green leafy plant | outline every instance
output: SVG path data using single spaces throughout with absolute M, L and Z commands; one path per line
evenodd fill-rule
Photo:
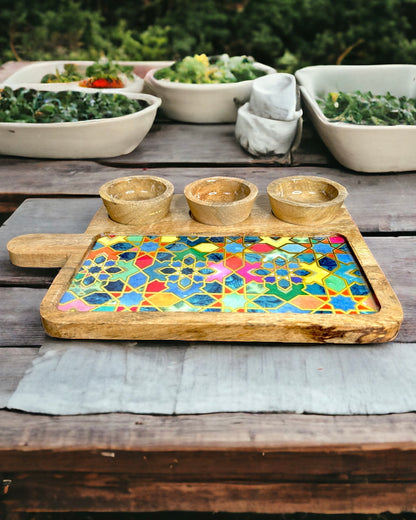
M 329 92 L 325 100 L 319 99 L 317 101 L 322 108 L 324 115 L 332 122 L 342 122 L 361 125 L 416 125 L 416 100 L 407 98 L 406 96 L 396 97 L 388 93 L 384 95 L 375 95 L 370 92 L 356 91 L 352 93 L 338 92 Z
M 99 61 L 94 63 L 87 67 L 86 72 L 86 77 L 103 78 L 117 78 L 121 74 L 123 74 L 130 78 L 134 77 L 133 76 L 133 66 L 122 65 L 111 61 L 103 61 Z
M 80 67 L 73 63 L 64 64 L 64 71 L 60 73 L 57 69 L 55 74 L 48 74 L 42 77 L 41 83 L 59 83 L 78 82 L 81 86 L 101 88 L 120 88 L 124 86 L 123 82 L 120 75 L 124 75 L 128 78 L 133 79 L 133 66 L 129 66 L 123 65 L 106 60 L 101 60 L 88 66 L 83 73 Z
M 147 101 L 132 99 L 120 94 L 106 94 L 101 92 L 93 93 L 87 93 L 76 91 L 64 91 L 52 92 L 21 88 L 14 90 L 8 86 L 1 91 L 0 102 L 0 122 L 41 123 L 54 123 L 82 121 L 123 116 L 140 111 L 148 106 Z
M 155 79 L 166 79 L 172 81 L 183 83 L 199 84 L 222 83 L 234 83 L 246 80 L 254 79 L 265 74 L 265 72 L 255 67 L 253 58 L 245 56 L 238 56 L 230 57 L 227 53 L 220 56 L 208 58 L 204 53 L 200 55 L 188 56 L 168 67 L 158 70 L 155 74 Z
M 41 83 L 67 83 L 81 80 L 83 76 L 79 69 L 76 65 L 72 63 L 67 63 L 69 64 L 64 64 L 64 71 L 60 72 L 56 70 L 55 74 L 48 74 L 42 77 Z

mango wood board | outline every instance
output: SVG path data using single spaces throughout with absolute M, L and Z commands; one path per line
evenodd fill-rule
M 193 220 L 184 195 L 174 195 L 168 216 L 156 223 L 134 226 L 122 225 L 110 220 L 104 207 L 100 208 L 83 234 L 35 234 L 16 237 L 7 244 L 11 262 L 21 267 L 62 267 L 41 303 L 40 312 L 45 332 L 54 337 L 78 339 L 110 339 L 242 341 L 326 343 L 378 343 L 391 340 L 397 335 L 403 318 L 401 305 L 346 208 L 342 207 L 335 219 L 328 224 L 292 225 L 279 220 L 271 212 L 267 195 L 258 196 L 249 219 L 232 226 L 210 226 Z

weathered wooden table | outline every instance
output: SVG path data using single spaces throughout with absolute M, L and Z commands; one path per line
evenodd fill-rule
M 289 156 L 254 159 L 241 150 L 234 139 L 233 125 L 190 125 L 158 120 L 142 144 L 128 156 L 102 161 L 35 160 L 9 157 L 0 157 L 0 207 L 5 217 L 14 212 L 0 229 L 0 308 L 1 314 L 0 351 L 0 473 L 6 493 L 0 499 L 0 511 L 11 518 L 24 511 L 152 511 L 173 510 L 278 513 L 287 512 L 346 513 L 416 511 L 416 417 L 413 412 L 376 415 L 326 415 L 287 413 L 223 413 L 175 415 L 112 413 L 63 416 L 25 413 L 6 408 L 6 403 L 46 339 L 39 317 L 39 304 L 56 273 L 57 269 L 24 269 L 11 266 L 5 245 L 13 236 L 39 232 L 82 233 L 100 205 L 97 188 L 105 182 L 116 177 L 145 172 L 171 179 L 178 194 L 193 179 L 214 175 L 234 175 L 256 183 L 261 194 L 273 178 L 296 174 L 323 175 L 343 184 L 350 191 L 346 205 L 404 307 L 404 322 L 392 346 L 405 344 L 416 347 L 416 204 L 416 177 L 415 172 L 394 174 L 360 174 L 345 170 L 332 159 L 312 129 L 307 124 L 300 148 Z M 17 64 L 3 65 L 0 78 L 6 77 Z M 211 348 L 222 349 L 221 344 L 213 344 Z M 340 374 L 340 385 L 346 376 Z

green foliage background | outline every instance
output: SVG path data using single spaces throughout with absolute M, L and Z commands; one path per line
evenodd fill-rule
M 196 53 L 217 54 L 223 53 L 252 55 L 259 61 L 274 66 L 279 70 L 291 72 L 305 65 L 336 64 L 416 63 L 416 0 L 294 0 L 241 0 L 237 2 L 226 0 L 125 0 L 117 3 L 103 0 L 1 0 L 0 21 L 0 62 L 13 60 L 74 59 L 98 59 L 102 54 L 112 59 L 137 61 L 176 59 Z

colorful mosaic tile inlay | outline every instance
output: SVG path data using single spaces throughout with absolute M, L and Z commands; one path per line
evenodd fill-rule
M 329 237 L 225 236 L 204 237 L 182 236 L 131 236 L 109 235 L 98 238 L 58 305 L 58 310 L 131 312 L 142 311 L 285 313 L 312 313 L 365 314 L 377 312 L 379 307 L 345 239 L 339 235 Z

